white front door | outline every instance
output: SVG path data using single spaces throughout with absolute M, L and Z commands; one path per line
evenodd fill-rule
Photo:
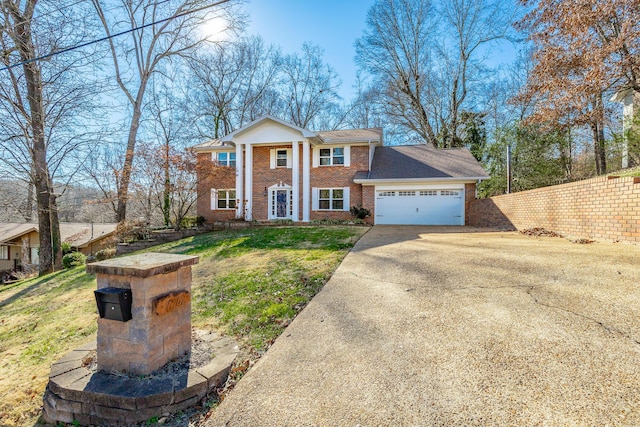
M 292 219 L 292 191 L 291 187 L 271 187 L 269 190 L 269 220 L 282 219 Z
M 458 189 L 448 190 L 423 188 L 423 189 L 407 190 L 403 189 L 399 190 L 376 191 L 375 224 L 420 225 L 464 225 L 464 189 Z

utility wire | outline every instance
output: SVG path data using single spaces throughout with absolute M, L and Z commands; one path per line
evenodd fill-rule
M 38 61 L 64 53 L 102 42 L 123 35 L 174 19 L 189 15 L 216 6 L 229 2 L 231 0 L 221 0 L 215 3 L 173 15 L 169 17 L 136 27 L 114 34 L 77 45 L 62 49 L 43 55 L 0 68 L 0 72 L 33 62 Z

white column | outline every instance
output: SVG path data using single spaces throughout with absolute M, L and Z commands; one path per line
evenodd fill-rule
M 244 205 L 244 197 L 243 174 L 243 145 L 236 143 L 236 182 L 235 186 L 237 203 L 236 206 L 236 218 L 240 219 L 243 217 Z
M 252 220 L 252 189 L 253 181 L 252 177 L 253 169 L 253 163 L 252 156 L 253 146 L 250 144 L 246 144 L 245 153 L 245 158 L 246 162 L 245 169 L 245 198 L 246 202 L 245 211 L 245 220 L 250 221 Z
M 308 140 L 303 141 L 303 142 L 302 165 L 303 163 L 302 172 L 302 203 L 303 207 L 302 220 L 304 222 L 310 222 L 310 164 L 311 160 L 310 155 L 310 145 Z
M 300 165 L 299 142 L 295 141 L 297 142 L 292 142 L 292 198 L 291 202 L 292 206 L 292 221 L 297 222 L 299 221 L 299 208 L 300 182 L 299 178 L 300 174 Z

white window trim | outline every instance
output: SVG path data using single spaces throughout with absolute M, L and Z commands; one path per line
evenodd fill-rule
M 323 167 L 350 167 L 350 145 L 332 145 L 330 146 L 314 146 L 312 156 L 312 165 L 314 168 Z M 331 149 L 331 159 L 333 159 L 333 148 L 343 148 L 344 158 L 344 163 L 341 165 L 320 165 L 320 149 Z
M 226 191 L 228 195 L 231 191 L 235 192 L 237 190 L 234 188 L 232 189 L 211 189 L 211 210 L 226 211 L 232 210 L 232 211 L 236 210 L 236 207 L 219 208 L 218 206 L 219 196 L 218 198 L 219 191 Z M 237 203 L 237 199 L 230 199 L 228 196 L 225 200 L 227 201 L 227 206 L 229 206 L 229 202 L 233 200 Z
M 293 153 L 291 148 L 275 148 L 270 150 L 270 169 L 291 169 L 293 165 Z M 287 163 L 286 167 L 282 166 L 277 166 L 277 151 L 286 151 Z
M 331 212 L 350 211 L 350 187 L 321 187 L 323 188 L 316 187 L 312 187 L 312 210 L 316 211 L 327 212 Z M 320 190 L 331 190 L 331 197 L 333 194 L 333 190 L 343 190 L 343 209 L 319 209 L 319 203 L 320 199 L 319 196 Z M 333 198 L 330 198 L 330 205 L 332 204 Z
M 230 167 L 235 167 L 235 165 L 230 165 L 231 161 L 231 155 L 235 156 L 237 152 L 231 151 L 215 151 L 217 152 L 212 152 L 212 161 L 221 166 Z M 227 159 L 225 162 L 221 162 L 217 156 L 222 153 L 226 153 L 227 155 Z M 233 161 L 236 162 L 236 160 L 234 157 Z

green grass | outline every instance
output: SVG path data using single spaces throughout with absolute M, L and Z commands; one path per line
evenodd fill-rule
M 349 250 L 367 229 L 362 227 L 337 226 L 333 227 L 270 227 L 233 230 L 201 235 L 154 247 L 148 251 L 199 255 L 199 263 L 193 267 L 192 300 L 192 325 L 201 329 L 215 329 L 236 337 L 245 355 L 261 354 L 296 315 L 323 286 Z M 93 291 L 96 287 L 95 277 L 84 272 L 83 266 L 14 284 L 0 287 L 0 424 L 9 426 L 32 425 L 38 417 L 51 364 L 65 353 L 94 338 L 97 328 L 95 303 Z
M 640 177 L 640 167 L 635 167 L 637 168 L 633 168 L 616 172 L 614 172 L 607 175 L 611 176 L 614 176 L 623 178 L 626 177 Z

